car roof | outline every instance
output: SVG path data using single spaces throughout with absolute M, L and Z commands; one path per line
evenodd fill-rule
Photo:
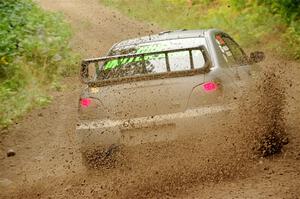
M 204 37 L 206 32 L 213 31 L 215 31 L 215 29 L 205 29 L 203 30 L 183 30 L 167 31 L 156 34 L 127 40 L 121 41 L 121 42 L 114 45 L 113 48 L 123 48 L 127 46 L 138 45 L 144 43 L 148 43 L 161 41 L 177 39 L 192 38 L 200 37 Z

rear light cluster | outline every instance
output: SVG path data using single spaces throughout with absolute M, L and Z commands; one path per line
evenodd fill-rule
M 88 107 L 89 107 L 92 101 L 90 98 L 82 98 L 80 101 L 81 107 L 87 108 Z
M 202 87 L 205 92 L 212 92 L 216 90 L 217 90 L 218 86 L 215 82 L 207 82 L 203 84 Z M 90 98 L 82 98 L 81 100 L 80 98 L 80 103 L 81 107 L 86 108 L 90 106 L 92 101 Z
M 211 92 L 217 90 L 218 86 L 215 82 L 207 82 L 203 84 L 202 87 L 205 92 Z

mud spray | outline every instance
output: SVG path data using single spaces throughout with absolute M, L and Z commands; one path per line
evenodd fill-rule
M 165 198 L 184 197 L 193 190 L 206 183 L 216 183 L 233 179 L 238 179 L 253 175 L 255 167 L 261 158 L 278 153 L 282 150 L 283 145 L 287 143 L 285 121 L 285 106 L 286 84 L 284 72 L 278 67 L 271 68 L 264 67 L 256 81 L 244 88 L 240 89 L 244 91 L 234 97 L 233 101 L 239 107 L 237 111 L 232 112 L 223 120 L 218 121 L 215 128 L 202 134 L 198 137 L 188 137 L 171 142 L 149 143 L 131 147 L 112 148 L 103 152 L 88 154 L 88 163 L 93 166 L 83 174 L 74 177 L 63 183 L 71 184 L 67 189 L 53 184 L 54 188 L 43 193 L 43 199 L 49 196 L 55 198 Z M 21 192 L 22 197 L 27 194 L 29 198 L 35 198 L 29 193 L 34 193 L 41 188 L 38 185 L 25 194 Z
M 99 171 L 93 171 L 91 175 L 108 175 L 112 176 L 105 186 L 108 187 L 103 190 L 107 198 L 167 198 L 185 194 L 194 187 L 196 187 L 204 183 L 228 180 L 235 178 L 242 178 L 249 175 L 254 163 L 260 158 L 269 156 L 280 152 L 284 144 L 287 144 L 285 117 L 285 110 L 286 84 L 284 72 L 279 67 L 273 68 L 264 67 L 254 82 L 241 90 L 244 90 L 237 96 L 235 96 L 233 101 L 238 104 L 238 110 L 232 113 L 222 121 L 218 121 L 218 124 L 214 130 L 206 132 L 200 137 L 190 137 L 171 142 L 143 144 L 139 146 L 122 148 L 121 152 L 116 156 L 118 160 L 113 159 L 114 171 L 105 170 Z M 100 164 L 94 162 L 96 156 L 92 156 L 91 163 L 99 169 Z
M 287 144 L 288 140 L 286 130 L 286 113 L 285 109 L 287 104 L 286 99 L 286 94 L 288 82 L 285 77 L 285 73 L 280 66 L 274 67 L 267 67 L 262 70 L 260 75 L 254 83 L 253 87 L 250 88 L 249 91 L 244 93 L 239 105 L 240 114 L 239 115 L 241 119 L 239 130 L 245 135 L 245 139 L 251 147 L 253 154 L 257 157 L 265 157 L 276 154 L 281 152 L 283 145 Z

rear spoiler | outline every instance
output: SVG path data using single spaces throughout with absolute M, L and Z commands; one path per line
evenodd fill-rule
M 163 76 L 169 77 L 170 76 L 179 76 L 183 73 L 189 74 L 190 73 L 196 73 L 203 72 L 207 71 L 210 67 L 211 63 L 207 52 L 205 46 L 197 46 L 199 47 L 185 48 L 181 48 L 177 49 L 167 50 L 152 52 L 133 54 L 129 54 L 110 56 L 95 58 L 88 59 L 84 59 L 81 63 L 81 67 L 80 71 L 81 81 L 84 83 L 92 86 L 97 85 L 106 85 L 110 84 L 115 81 L 120 81 L 120 79 L 127 81 L 133 78 L 138 80 L 142 80 L 150 78 L 156 76 L 160 77 Z M 89 80 L 89 65 L 94 63 L 97 68 L 100 62 L 106 62 L 112 60 L 117 60 L 120 65 L 123 58 L 132 58 L 141 57 L 142 60 L 145 60 L 145 56 L 156 55 L 159 54 L 165 54 L 165 61 L 167 72 L 161 73 L 151 74 L 147 74 L 136 77 L 125 77 L 112 79 L 98 80 Z M 169 57 L 168 54 L 170 53 L 179 52 L 182 51 L 189 51 L 190 66 L 191 70 L 181 71 L 176 71 L 172 72 L 170 69 Z M 200 69 L 194 69 L 194 63 L 192 53 L 193 50 L 200 50 L 203 54 L 205 62 L 205 66 Z M 142 62 L 145 63 L 145 61 Z

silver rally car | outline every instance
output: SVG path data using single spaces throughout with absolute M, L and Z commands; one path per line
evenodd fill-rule
M 79 121 L 76 128 L 76 132 L 83 153 L 91 149 L 103 149 L 104 152 L 112 146 L 118 146 L 127 145 L 131 146 L 149 142 L 160 142 L 178 139 L 183 136 L 196 135 L 200 136 L 208 128 L 213 128 L 220 117 L 224 118 L 235 107 L 230 104 L 240 86 L 251 80 L 252 65 L 264 59 L 264 54 L 260 52 L 254 52 L 248 57 L 242 49 L 228 34 L 216 29 L 207 30 L 186 30 L 170 31 L 120 42 L 113 46 L 106 57 L 82 60 L 81 77 L 86 86 L 81 92 L 79 104 Z

